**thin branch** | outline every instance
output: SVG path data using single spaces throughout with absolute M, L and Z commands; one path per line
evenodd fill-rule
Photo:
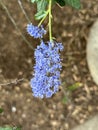
M 31 21 L 28 16 L 25 10 L 24 9 L 23 5 L 21 1 L 22 0 L 18 0 L 18 3 L 20 7 L 26 18 L 29 24 L 30 22 L 31 24 Z
M 0 3 L 4 9 L 11 21 L 15 27 L 18 32 L 20 32 L 21 35 L 23 39 L 32 50 L 33 48 L 30 42 L 28 42 L 28 41 L 24 35 L 23 35 L 21 31 L 18 27 L 15 21 L 12 17 L 7 8 L 2 1 L 3 0 L 0 0 Z
M 17 79 L 13 81 L 6 83 L 4 83 L 0 84 L 0 86 L 6 86 L 14 84 L 15 85 L 19 83 L 20 82 L 24 81 L 24 78 L 20 79 Z

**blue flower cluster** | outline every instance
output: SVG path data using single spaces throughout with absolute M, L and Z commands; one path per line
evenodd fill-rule
M 52 96 L 53 94 L 57 92 L 61 83 L 60 78 L 60 71 L 62 67 L 61 62 L 59 51 L 62 51 L 63 50 L 63 46 L 62 43 L 52 42 L 50 42 L 44 43 L 42 40 L 41 43 L 38 47 L 37 45 L 37 49 L 35 49 L 35 53 L 34 54 L 36 61 L 36 63 L 34 67 L 34 76 L 31 80 L 31 82 L 30 82 L 33 93 L 33 94 L 35 97 L 44 98 L 44 97 L 48 98 Z
M 58 43 L 54 41 L 45 43 L 41 39 L 41 44 L 36 48 L 34 53 L 34 57 L 36 61 L 34 68 L 34 72 L 33 77 L 30 82 L 34 97 L 45 98 L 43 97 L 49 98 L 58 91 L 59 87 L 61 83 L 60 78 L 60 71 L 62 67 L 61 62 L 59 51 L 61 51 L 63 50 L 63 46 L 62 43 Z M 27 27 L 27 32 L 32 36 L 35 38 L 40 38 L 42 39 L 44 34 L 46 34 L 46 29 L 45 31 L 42 25 L 40 27 L 32 25 L 33 24 L 28 24 Z
M 43 38 L 43 35 L 46 34 L 46 29 L 45 31 L 42 25 L 40 27 L 32 25 L 32 23 L 31 23 L 27 25 L 27 32 L 32 36 L 35 38 Z

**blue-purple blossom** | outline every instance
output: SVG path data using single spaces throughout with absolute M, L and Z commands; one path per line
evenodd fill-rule
M 43 38 L 43 35 L 46 34 L 46 29 L 45 31 L 42 25 L 38 27 L 38 26 L 31 25 L 33 24 L 31 23 L 27 25 L 27 29 L 28 35 L 29 33 L 32 37 L 37 38 Z
M 60 71 L 62 67 L 61 62 L 59 51 L 62 51 L 63 50 L 63 46 L 62 43 L 58 43 L 54 42 L 55 43 L 50 42 L 44 43 L 42 40 L 41 43 L 38 47 L 37 45 L 37 49 L 35 49 L 35 53 L 34 54 L 36 62 L 34 68 L 34 72 L 33 76 L 34 76 L 31 80 L 31 82 L 30 82 L 33 93 L 33 94 L 35 97 L 44 98 L 44 97 L 49 98 L 59 90 L 59 86 L 61 85 L 60 76 Z

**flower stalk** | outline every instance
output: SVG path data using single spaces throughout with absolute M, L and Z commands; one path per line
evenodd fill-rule
M 52 11 L 51 7 L 52 9 L 52 0 L 49 0 L 49 38 L 51 42 L 52 40 L 52 25 L 51 20 L 52 22 L 51 18 L 52 20 L 52 14 L 51 9 Z

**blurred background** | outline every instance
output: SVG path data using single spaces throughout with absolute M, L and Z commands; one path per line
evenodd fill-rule
M 34 50 L 40 41 L 34 39 L 27 34 L 26 30 L 26 26 L 28 23 L 28 17 L 33 24 L 37 25 L 38 21 L 34 21 L 34 15 L 36 12 L 36 5 L 31 3 L 30 0 L 0 0 L 0 62 L 0 107 L 3 111 L 0 115 L 0 126 L 21 126 L 23 130 L 69 130 L 76 125 L 84 123 L 91 116 L 95 115 L 98 111 L 98 88 L 92 79 L 87 65 L 86 58 L 86 48 L 89 31 L 95 21 L 98 17 L 98 0 L 91 0 L 85 1 L 81 0 L 82 8 L 79 10 L 77 10 L 67 6 L 62 8 L 57 5 L 53 6 L 53 23 L 52 25 L 53 35 L 58 42 L 62 42 L 64 46 L 64 50 L 61 55 L 63 59 L 62 63 L 63 67 L 61 74 L 61 79 L 63 84 L 58 93 L 49 99 L 45 99 L 41 100 L 33 97 L 29 82 L 32 76 L 34 63 Z M 44 27 L 47 28 L 47 19 L 44 24 Z M 48 40 L 48 33 L 44 39 Z M 26 16 L 24 14 L 24 9 L 26 13 Z

